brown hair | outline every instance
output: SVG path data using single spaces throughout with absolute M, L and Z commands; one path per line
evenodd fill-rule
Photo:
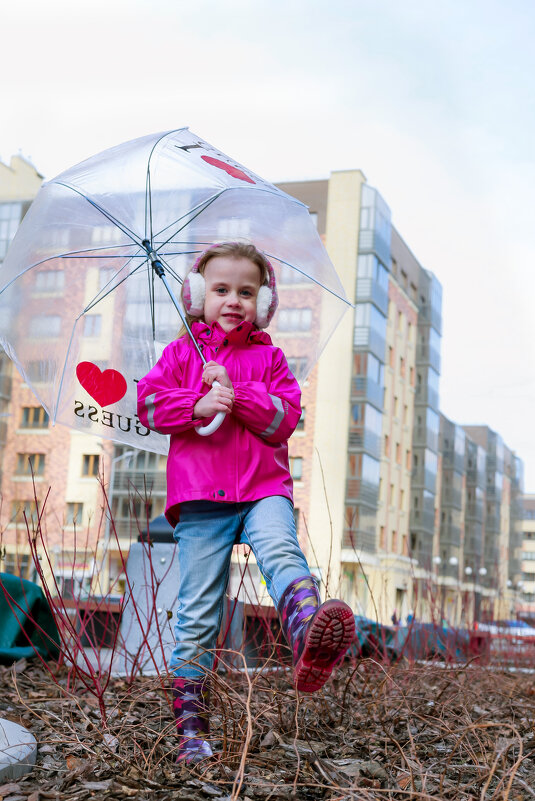
M 228 257 L 236 259 L 244 258 L 248 259 L 259 267 L 261 275 L 261 286 L 269 284 L 269 272 L 267 259 L 263 255 L 252 243 L 242 242 L 225 242 L 209 247 L 200 257 L 196 263 L 196 270 L 203 276 L 206 268 L 206 266 L 211 258 L 218 256 Z M 192 323 L 198 321 L 203 318 L 196 316 L 192 316 L 186 312 L 185 315 L 187 323 L 191 327 Z M 176 338 L 180 338 L 187 333 L 186 328 L 183 324 Z M 183 286 L 181 292 L 181 298 L 183 305 Z

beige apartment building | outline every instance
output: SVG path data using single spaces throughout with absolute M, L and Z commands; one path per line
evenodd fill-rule
M 518 530 L 522 487 L 522 461 L 486 426 L 461 427 L 440 415 L 439 394 L 442 288 L 434 275 L 421 266 L 392 223 L 390 210 L 377 191 L 368 185 L 362 171 L 337 171 L 324 181 L 284 183 L 279 187 L 308 204 L 349 298 L 355 302 L 355 314 L 348 313 L 331 339 L 315 371 L 315 398 L 307 398 L 307 412 L 314 405 L 313 425 L 305 422 L 305 435 L 313 441 L 311 465 L 303 473 L 302 506 L 307 512 L 308 560 L 322 578 L 326 595 L 341 595 L 360 614 L 386 622 L 413 614 L 420 619 L 470 624 L 476 619 L 489 618 L 514 608 L 519 590 Z M 291 439 L 290 453 L 297 447 Z
M 533 625 L 535 621 L 535 494 L 528 494 L 523 496 L 522 501 L 523 512 L 521 526 L 522 547 L 521 554 L 521 579 L 520 594 L 515 611 L 521 619 L 528 621 Z

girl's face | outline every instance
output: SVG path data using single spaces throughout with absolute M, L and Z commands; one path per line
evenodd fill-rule
M 228 332 L 244 321 L 253 322 L 256 318 L 256 305 L 258 292 L 261 284 L 261 275 L 260 268 L 247 258 L 237 258 L 226 256 L 214 256 L 207 262 L 204 272 L 204 277 L 206 285 L 206 294 L 204 308 L 204 320 L 209 325 L 217 321 L 223 330 Z

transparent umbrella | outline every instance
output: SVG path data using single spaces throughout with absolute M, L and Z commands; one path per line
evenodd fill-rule
M 167 343 L 177 336 L 181 323 L 177 308 L 182 280 L 198 255 L 214 242 L 243 239 L 254 243 L 271 260 L 276 273 L 280 304 L 268 332 L 284 351 L 298 380 L 304 380 L 350 304 L 306 206 L 217 150 L 186 128 L 136 139 L 95 155 L 44 184 L 21 224 L 0 269 L 0 342 L 55 424 L 60 423 L 136 447 L 165 454 L 169 439 L 142 426 L 136 416 L 136 382 L 153 366 Z

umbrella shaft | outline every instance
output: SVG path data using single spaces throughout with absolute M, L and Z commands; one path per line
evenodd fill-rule
M 195 347 L 201 359 L 203 364 L 206 364 L 206 360 L 196 340 L 177 300 L 173 291 L 168 282 L 163 265 L 148 240 L 143 240 L 142 244 L 146 251 L 151 263 L 151 265 L 156 274 L 162 281 Z

